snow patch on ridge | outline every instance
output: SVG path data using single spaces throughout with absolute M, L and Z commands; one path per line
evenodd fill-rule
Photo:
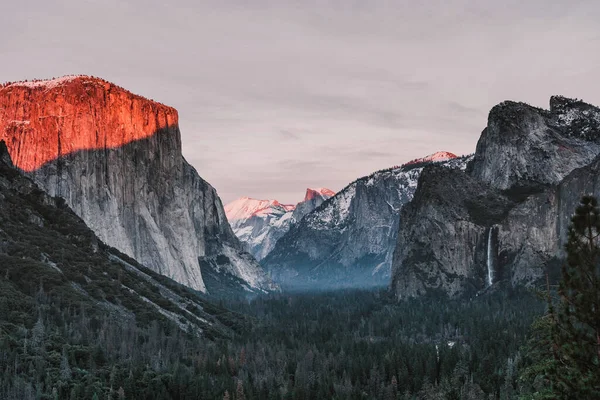
M 294 209 L 295 205 L 285 205 L 280 203 L 276 200 L 260 200 L 247 197 L 243 197 L 227 204 L 224 208 L 227 218 L 230 223 L 235 221 L 248 219 L 255 216 L 262 217 L 266 217 L 273 214 L 283 214 Z
M 289 230 L 291 226 L 299 221 L 308 213 L 335 194 L 332 190 L 325 188 L 308 188 L 303 201 L 295 205 L 282 204 L 276 200 L 260 200 L 247 197 L 243 197 L 225 205 L 224 209 L 228 220 L 236 236 L 246 245 L 246 249 L 259 260 L 265 257 L 273 248 L 278 240 Z
M 32 88 L 42 88 L 51 89 L 80 78 L 89 78 L 85 75 L 69 75 L 58 78 L 43 80 L 23 81 L 11 83 L 6 86 L 16 86 Z

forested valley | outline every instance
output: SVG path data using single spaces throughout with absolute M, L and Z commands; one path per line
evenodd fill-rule
M 165 323 L 149 322 L 144 326 L 122 325 L 108 319 L 91 318 L 82 307 L 67 307 L 39 292 L 34 295 L 38 317 L 27 322 L 17 335 L 0 332 L 1 347 L 5 349 L 0 360 L 1 379 L 0 398 L 89 399 L 276 399 L 463 399 L 514 398 L 522 386 L 518 378 L 519 366 L 527 362 L 522 351 L 532 320 L 543 313 L 545 304 L 528 291 L 492 291 L 467 300 L 422 299 L 398 303 L 384 289 L 367 291 L 360 290 L 306 294 L 278 294 L 247 301 L 231 301 L 221 305 L 236 312 L 227 314 L 235 336 L 208 339 L 185 334 Z

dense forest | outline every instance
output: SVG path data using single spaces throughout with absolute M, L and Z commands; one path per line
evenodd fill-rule
M 531 322 L 544 311 L 545 304 L 526 291 L 496 291 L 469 300 L 451 301 L 440 299 L 417 300 L 399 304 L 384 290 L 374 290 L 273 296 L 257 298 L 249 302 L 231 302 L 225 306 L 250 317 L 236 327 L 238 334 L 231 338 L 209 340 L 185 334 L 165 323 L 151 323 L 144 326 L 124 325 L 87 316 L 85 310 L 75 306 L 66 309 L 40 291 L 34 296 L 39 317 L 16 337 L 1 332 L 0 397 L 10 399 L 58 398 L 63 399 L 260 399 L 464 399 L 513 398 L 519 389 L 518 368 L 523 358 L 520 348 L 525 344 Z
M 16 171 L 0 161 L 0 399 L 14 400 L 45 399 L 197 399 L 240 400 L 263 399 L 454 399 L 458 400 L 501 399 L 600 399 L 600 209 L 595 198 L 585 196 L 574 214 L 559 285 L 513 289 L 508 282 L 499 282 L 474 297 L 451 300 L 432 296 L 398 302 L 387 288 L 310 293 L 281 293 L 246 299 L 216 301 L 157 274 L 103 244 L 59 198 L 51 198 Z

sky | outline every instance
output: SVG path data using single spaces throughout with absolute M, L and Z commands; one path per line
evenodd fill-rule
M 0 17 L 0 82 L 78 74 L 97 75 L 133 92 L 178 108 L 184 156 L 218 192 L 225 203 L 244 196 L 295 203 L 301 200 L 307 187 L 327 187 L 337 191 L 360 176 L 442 150 L 462 154 L 472 153 L 492 107 L 503 100 L 516 100 L 547 108 L 550 95 L 560 94 L 600 105 L 600 2 L 596 0 L 505 0 L 501 1 L 435 0 L 188 0 L 174 1 L 136 0 L 23 0 L 2 2 Z

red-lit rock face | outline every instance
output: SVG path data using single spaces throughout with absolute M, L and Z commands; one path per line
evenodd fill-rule
M 331 190 L 326 188 L 316 188 L 318 189 L 307 188 L 304 200 L 306 202 L 318 197 L 329 198 L 334 196 L 335 194 L 336 193 Z
M 234 275 L 244 280 L 244 290 L 262 290 L 275 288 L 257 262 L 245 252 L 229 226 L 216 190 L 200 177 L 194 168 L 186 162 L 181 153 L 181 138 L 176 110 L 136 95 L 101 79 L 84 76 L 71 76 L 51 80 L 0 85 L 0 139 L 5 141 L 16 166 L 20 168 L 51 196 L 61 196 L 103 242 L 134 258 L 149 268 L 197 290 L 207 292 L 201 268 Z
M 13 83 L 0 87 L 0 140 L 5 140 L 10 154 L 15 165 L 25 171 L 30 172 L 53 160 L 80 150 L 89 150 L 119 147 L 131 142 L 149 137 L 161 129 L 178 125 L 177 110 L 133 94 L 115 85 L 101 79 L 84 76 L 71 76 L 45 81 Z

